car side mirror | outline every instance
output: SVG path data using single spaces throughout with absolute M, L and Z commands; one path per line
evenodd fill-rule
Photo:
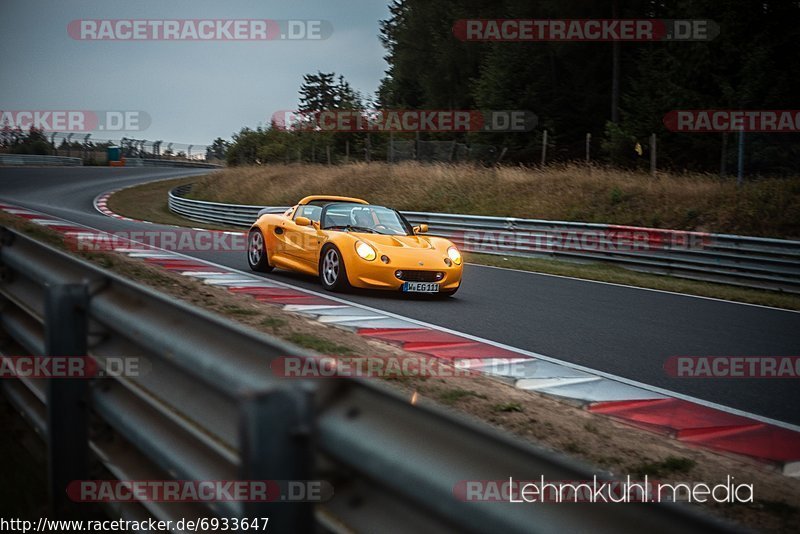
M 426 224 L 422 224 L 418 225 L 413 228 L 415 234 L 427 233 L 428 231 L 428 225 Z
M 298 216 L 295 220 L 295 224 L 299 226 L 308 226 L 312 225 L 312 222 L 308 217 Z

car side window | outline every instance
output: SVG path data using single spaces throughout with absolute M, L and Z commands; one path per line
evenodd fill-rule
M 309 205 L 305 205 L 299 207 L 296 212 L 294 219 L 296 220 L 297 217 L 302 216 L 319 223 L 322 209 L 320 206 Z

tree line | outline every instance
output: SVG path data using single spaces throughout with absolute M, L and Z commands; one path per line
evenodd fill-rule
M 482 143 L 504 148 L 504 162 L 529 164 L 539 162 L 543 130 L 547 130 L 548 160 L 583 160 L 587 133 L 592 134 L 591 159 L 625 167 L 647 166 L 647 140 L 653 132 L 658 136 L 659 166 L 677 170 L 717 172 L 735 169 L 738 151 L 735 133 L 673 133 L 661 122 L 669 111 L 681 109 L 799 109 L 800 77 L 793 72 L 800 61 L 800 2 L 787 0 L 604 0 L 596 2 L 573 0 L 393 0 L 388 19 L 380 21 L 379 38 L 386 51 L 387 71 L 374 97 L 366 99 L 333 73 L 306 75 L 300 90 L 300 110 L 312 110 L 374 107 L 392 109 L 527 110 L 539 116 L 536 130 L 524 133 L 419 134 L 422 139 L 454 139 L 467 143 Z M 719 34 L 712 41 L 602 42 L 471 42 L 458 39 L 452 29 L 458 19 L 500 19 L 712 19 L 719 27 Z M 242 129 L 227 152 L 230 164 L 294 158 L 293 153 L 318 153 L 319 147 L 332 145 L 338 154 L 348 146 L 355 153 L 385 142 L 385 134 L 310 132 L 295 134 L 270 127 L 256 130 Z M 747 133 L 744 148 L 748 174 L 788 174 L 796 172 L 800 158 L 800 135 L 793 133 Z

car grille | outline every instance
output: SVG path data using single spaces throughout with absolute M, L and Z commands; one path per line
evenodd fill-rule
M 404 281 L 417 282 L 436 282 L 442 279 L 437 277 L 437 271 L 411 270 L 403 270 L 402 277 L 399 278 Z

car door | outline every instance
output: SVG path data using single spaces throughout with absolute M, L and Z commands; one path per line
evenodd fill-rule
M 297 260 L 308 266 L 316 267 L 318 260 L 319 249 L 322 239 L 322 235 L 314 225 L 304 226 L 296 225 L 295 220 L 299 217 L 305 217 L 318 222 L 320 209 L 318 206 L 299 206 L 291 220 L 285 220 L 282 224 L 284 253 L 292 259 Z

